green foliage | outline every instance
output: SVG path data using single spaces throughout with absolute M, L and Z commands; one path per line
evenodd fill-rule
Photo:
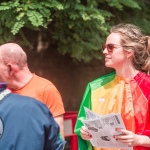
M 17 22 L 11 27 L 11 31 L 13 34 L 14 35 L 19 32 L 20 29 L 24 26 L 25 22 L 23 21 L 19 21 Z
M 136 1 L 130 0 L 119 0 L 121 1 L 117 0 L 107 0 L 109 6 L 114 7 L 115 7 L 120 10 L 123 10 L 124 6 L 126 6 L 130 8 L 134 8 L 141 9 L 139 5 Z
M 149 11 L 150 3 L 148 0 L 143 1 L 139 0 L 62 0 L 12 0 L 8 0 L 0 3 L 0 14 L 1 18 L 0 23 L 0 44 L 5 42 L 16 41 L 19 34 L 24 42 L 31 46 L 28 38 L 26 38 L 24 29 L 39 31 L 41 31 L 44 29 L 48 32 L 50 32 L 51 38 L 50 38 L 53 42 L 57 46 L 60 53 L 65 54 L 69 53 L 71 57 L 78 60 L 83 60 L 87 62 L 94 58 L 101 59 L 101 44 L 105 42 L 105 39 L 108 33 L 110 26 L 122 22 L 133 23 L 143 28 L 147 32 L 145 33 L 150 33 L 149 25 L 150 21 Z M 49 37 L 46 38 L 49 39 Z
M 37 0 L 11 0 L 9 1 L 0 3 L 0 12 L 1 20 L 0 24 L 2 28 L 2 29 L 6 29 L 9 30 L 10 34 L 10 37 L 13 37 L 12 36 L 17 34 L 22 29 L 20 28 L 26 27 L 33 30 L 40 30 L 41 26 L 42 27 L 46 28 L 48 24 L 52 21 L 51 15 L 51 11 L 56 10 L 56 11 L 59 10 L 63 9 L 63 8 L 62 4 L 57 1 L 53 0 L 54 1 L 48 0 L 45 1 L 45 2 Z M 1 32 L 2 38 L 0 41 L 0 43 L 2 43 L 7 40 L 3 39 L 4 32 Z M 9 39 L 10 40 L 12 38 L 9 38 Z

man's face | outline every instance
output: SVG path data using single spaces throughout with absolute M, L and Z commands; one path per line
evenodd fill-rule
M 0 57 L 0 82 L 7 82 L 8 81 L 9 73 L 9 66 L 8 68 L 7 64 L 5 64 L 1 56 Z

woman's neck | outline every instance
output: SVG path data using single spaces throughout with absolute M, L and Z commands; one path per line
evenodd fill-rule
M 130 66 L 127 67 L 129 68 L 117 70 L 116 68 L 116 75 L 123 78 L 127 78 L 131 79 L 135 77 L 140 71 Z

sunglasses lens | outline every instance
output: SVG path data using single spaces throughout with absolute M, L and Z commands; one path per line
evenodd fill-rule
M 102 44 L 102 49 L 103 51 L 106 47 L 106 44 Z
M 106 50 L 104 49 L 107 48 L 108 52 L 113 52 L 114 46 L 113 44 L 106 44 L 108 45 L 104 44 L 102 46 L 102 50 Z
M 108 44 L 107 47 L 108 52 L 113 52 L 114 46 L 113 44 Z
M 107 51 L 110 53 L 112 53 L 114 49 L 115 48 L 120 47 L 124 47 L 122 45 L 112 44 L 103 44 L 102 47 L 103 52 L 107 47 Z

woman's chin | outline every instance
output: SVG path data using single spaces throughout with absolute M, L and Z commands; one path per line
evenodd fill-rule
M 112 68 L 112 64 L 108 63 L 105 63 L 105 66 L 108 67 Z

